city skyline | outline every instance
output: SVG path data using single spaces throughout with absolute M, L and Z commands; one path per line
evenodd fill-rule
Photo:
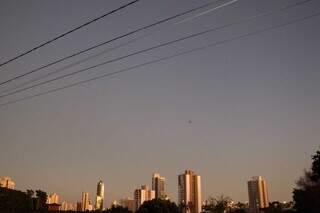
M 102 210 L 113 205 L 121 205 L 130 209 L 136 210 L 146 201 L 156 199 L 170 200 L 178 205 L 185 204 L 185 200 L 188 200 L 188 205 L 192 212 L 193 213 L 199 213 L 201 206 L 206 202 L 208 198 L 212 197 L 212 193 L 209 197 L 202 197 L 202 189 L 201 176 L 190 170 L 185 170 L 183 174 L 177 175 L 178 179 L 176 191 L 177 189 L 178 199 L 177 201 L 171 200 L 165 192 L 165 177 L 161 176 L 158 172 L 152 174 L 151 188 L 147 185 L 142 185 L 138 188 L 134 190 L 133 199 L 129 197 L 124 198 L 124 195 L 118 195 L 123 198 L 117 200 L 113 200 L 109 205 L 104 206 L 104 183 L 100 180 L 97 185 L 96 196 L 96 202 L 93 204 L 88 192 L 82 192 L 81 199 L 74 202 L 61 199 L 60 203 L 60 197 L 56 192 L 47 193 L 47 204 L 61 204 L 61 207 L 65 209 L 69 208 L 76 209 L 75 206 L 79 204 L 82 211 L 91 209 Z M 253 213 L 258 205 L 262 208 L 268 207 L 269 201 L 268 191 L 266 181 L 260 176 L 252 176 L 250 180 L 247 182 L 248 192 L 248 199 L 246 202 Z M 0 177 L 0 180 L 9 180 L 14 183 L 10 177 Z M 158 187 L 155 187 L 158 183 L 162 190 L 158 191 L 159 195 L 165 195 L 157 197 L 157 193 Z M 2 185 L 1 187 L 12 189 L 11 185 Z M 241 201 L 231 200 L 234 202 L 244 202 Z M 219 196 L 223 196 L 222 192 Z
M 270 0 L 266 1 L 242 0 L 226 5 L 230 0 L 215 1 L 211 0 L 168 0 L 158 1 L 139 1 L 139 2 L 87 26 L 27 55 L 0 67 L 0 105 L 12 101 L 68 85 L 108 73 L 118 73 L 108 77 L 0 107 L 0 166 L 1 176 L 10 176 L 15 183 L 14 188 L 19 190 L 40 189 L 49 193 L 56 192 L 62 201 L 75 203 L 81 200 L 82 192 L 88 192 L 93 206 L 96 202 L 97 182 L 102 179 L 105 184 L 105 205 L 109 206 L 113 201 L 133 196 L 134 190 L 145 184 L 152 187 L 151 176 L 155 171 L 165 178 L 165 192 L 173 201 L 178 202 L 177 175 L 186 169 L 191 169 L 202 177 L 202 198 L 223 194 L 243 202 L 248 201 L 248 191 L 247 182 L 251 176 L 261 176 L 268 181 L 269 200 L 289 201 L 296 181 L 309 166 L 309 157 L 319 145 L 320 113 L 320 80 L 319 69 L 320 41 L 319 16 L 305 18 L 319 12 L 320 1 L 315 0 L 292 7 L 301 0 Z M 82 0 L 72 0 L 62 3 L 48 0 L 38 1 L 3 0 L 0 10 L 1 29 L 0 46 L 0 64 L 21 53 L 128 2 L 124 0 L 96 1 L 92 3 Z M 34 73 L 9 82 L 4 82 L 61 58 L 124 34 L 208 3 L 214 3 L 209 6 L 118 40 Z M 117 60 L 108 64 L 9 96 L 2 97 L 5 93 L 39 77 L 48 80 L 104 62 Z M 133 53 L 207 30 L 213 31 L 122 59 L 118 59 Z M 205 46 L 206 48 L 123 72 L 118 71 Z M 284 26 L 269 30 L 264 30 L 280 24 Z M 243 22 L 226 27 L 228 24 L 249 19 Z M 45 78 L 51 71 L 60 71 Z

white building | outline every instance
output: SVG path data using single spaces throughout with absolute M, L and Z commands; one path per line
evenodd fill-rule
M 50 193 L 52 194 L 48 195 L 47 200 L 47 204 L 58 204 L 59 202 L 59 198 L 58 194 L 54 193 Z
M 196 213 L 200 213 L 202 210 L 201 189 L 201 177 L 190 170 L 186 170 L 185 173 L 178 176 L 178 204 L 181 205 L 185 206 L 185 212 Z
M 154 190 L 150 190 L 147 185 L 144 185 L 140 187 L 142 188 L 137 189 L 134 191 L 135 209 L 137 210 L 145 201 L 149 201 L 150 200 L 155 199 L 155 192 Z
M 166 198 L 165 189 L 165 178 L 163 177 L 158 173 L 154 173 L 152 177 L 152 190 L 156 191 L 155 192 L 155 198 L 165 199 Z

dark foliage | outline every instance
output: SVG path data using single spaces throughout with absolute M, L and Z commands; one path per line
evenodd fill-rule
M 119 206 L 111 206 L 113 207 L 104 212 L 109 213 L 133 213 L 126 208 Z
M 312 156 L 312 161 L 313 159 L 312 165 L 312 169 L 311 167 L 312 172 L 311 179 L 313 182 L 318 182 L 319 184 L 320 180 L 320 151 L 317 151 L 316 155 Z
M 9 210 L 18 212 L 18 211 L 22 212 L 26 212 L 30 210 L 31 210 L 32 206 L 31 207 L 32 201 L 32 200 L 30 196 L 23 192 L 0 187 L 0 212 L 4 212 L 9 211 Z
M 310 172 L 305 172 L 305 174 L 297 183 L 297 188 L 294 189 L 293 194 L 293 199 L 295 203 L 295 208 L 298 213 L 319 213 L 320 211 L 320 151 L 317 151 L 316 155 L 313 156 L 312 159 L 313 160 L 311 170 Z
M 154 200 L 144 202 L 142 206 L 140 207 L 136 213 L 179 213 L 179 209 L 176 204 L 167 200 L 158 199 L 154 199 Z

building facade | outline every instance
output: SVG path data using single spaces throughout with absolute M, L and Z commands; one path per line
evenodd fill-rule
M 152 177 L 152 190 L 156 191 L 155 192 L 155 198 L 158 199 L 164 199 L 166 198 L 165 189 L 165 177 L 160 176 L 160 174 L 158 173 L 154 173 Z
M 67 201 L 63 201 L 61 205 L 61 206 L 60 210 L 65 211 L 76 211 L 77 209 L 77 204 L 72 203 Z M 81 210 L 80 207 L 79 210 Z
M 81 207 L 81 211 L 84 211 L 89 210 L 89 193 L 83 192 L 82 192 Z
M 97 189 L 96 198 L 95 208 L 96 210 L 100 210 L 102 211 L 104 207 L 104 183 L 100 180 L 97 185 Z
M 190 170 L 186 170 L 185 173 L 178 176 L 178 204 L 184 207 L 184 212 L 196 213 L 200 213 L 202 210 L 201 186 L 201 177 Z
M 251 180 L 248 181 L 248 185 L 249 205 L 249 209 L 251 213 L 257 213 L 261 211 L 259 209 L 263 208 L 267 208 L 269 205 L 268 193 L 266 181 L 260 176 L 254 176 L 256 177 L 252 177 Z
M 119 203 L 120 205 L 121 206 L 128 209 L 130 211 L 134 212 L 135 210 L 135 200 L 130 198 L 124 198 L 126 199 L 121 199 Z
M 135 190 L 134 192 L 135 210 L 139 209 L 140 206 L 146 201 L 151 200 L 155 198 L 155 191 L 148 188 L 148 186 L 144 185 L 140 188 Z
M 54 193 L 52 193 L 48 195 L 47 200 L 47 204 L 58 204 L 59 202 L 59 198 L 58 194 Z
M 15 182 L 9 177 L 0 177 L 0 187 L 11 189 L 15 189 Z

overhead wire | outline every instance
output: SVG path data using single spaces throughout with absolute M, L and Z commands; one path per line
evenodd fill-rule
M 111 48 L 110 51 L 108 50 L 88 57 L 84 59 L 66 66 L 62 68 L 55 70 L 52 71 L 42 76 L 38 77 L 35 78 L 19 84 L 11 88 L 0 91 L 0 95 L 3 94 L 10 92 L 23 87 L 30 84 L 31 83 L 38 81 L 54 74 L 59 73 L 67 69 L 85 62 L 96 57 L 112 51 L 119 48 L 119 47 L 123 47 L 129 44 L 133 43 L 142 39 L 146 37 L 151 36 L 154 32 L 153 33 L 149 33 L 144 36 L 138 37 L 137 39 L 133 39 L 128 42 L 126 42 L 123 44 L 118 45 L 116 48 Z M 196 17 L 204 15 L 210 12 L 212 12 L 218 9 L 220 9 L 238 1 L 239 0 L 233 0 L 230 2 L 228 2 L 205 11 L 195 15 L 195 16 L 190 17 L 178 22 L 173 25 L 174 27 L 178 27 L 175 25 L 179 25 L 186 22 L 191 21 L 189 18 L 192 18 L 192 20 Z
M 84 27 L 93 23 L 110 15 L 127 7 L 138 2 L 139 0 L 134 0 L 117 8 L 98 17 L 88 21 L 87 22 L 76 27 L 49 40 L 36 46 L 29 50 L 19 54 L 16 56 L 4 62 L 0 63 L 0 67 L 1 67 L 22 57 L 32 52 L 58 40 L 64 37 L 69 34 L 70 34 Z
M 141 27 L 129 32 L 115 37 L 106 41 L 97 44 L 85 49 L 71 54 L 39 67 L 22 74 L 16 76 L 4 81 L 0 82 L 0 86 L 1 86 L 8 83 L 23 77 L 39 71 L 45 68 L 47 68 L 61 62 L 92 50 L 104 45 L 105 45 L 118 40 L 134 34 L 139 32 L 156 26 L 161 24 L 183 16 L 196 11 L 207 7 L 217 3 L 218 2 L 223 1 L 225 0 L 214 0 L 216 1 L 212 2 L 193 8 L 177 14 L 164 19 L 162 19 L 151 24 Z
M 137 37 L 123 43 L 107 49 L 96 54 L 90 56 L 78 61 L 67 65 L 55 70 L 49 72 L 45 74 L 29 80 L 20 84 L 16 85 L 12 88 L 7 89 L 0 92 L 0 95 L 6 94 L 7 93 L 24 87 L 30 84 L 46 78 L 52 75 L 57 74 L 66 70 L 73 67 L 86 62 L 90 60 L 103 55 L 107 53 L 109 53 L 122 47 L 124 47 L 135 42 L 143 39 L 151 35 L 150 33 Z
M 20 99 L 10 101 L 0 104 L 0 107 L 4 107 L 4 106 L 30 99 L 48 94 L 52 93 L 69 88 L 89 82 L 108 77 L 133 70 L 137 68 L 142 67 L 149 65 L 167 60 L 198 51 L 221 45 L 227 43 L 237 40 L 252 36 L 273 30 L 288 26 L 296 23 L 301 22 L 320 16 L 320 11 L 311 15 L 300 18 L 295 19 L 281 24 L 275 25 L 251 32 L 247 33 L 237 36 L 231 37 L 231 38 L 216 42 L 189 50 L 178 53 L 147 62 L 116 71 L 111 73 L 107 73 L 103 75 L 84 80 L 80 81 L 61 87 L 44 92 L 42 92 L 28 96 L 24 97 Z
M 281 11 L 291 9 L 298 6 L 302 6 L 302 2 L 298 2 L 298 3 L 287 5 L 283 7 L 279 8 L 275 10 L 271 10 L 239 20 L 226 24 L 196 33 L 186 36 L 167 42 L 162 43 L 151 47 L 130 53 L 126 55 L 111 59 L 95 65 L 91 66 L 69 73 L 41 82 L 35 84 L 30 86 L 19 89 L 0 95 L 0 98 L 2 98 L 16 94 L 33 88 L 53 82 L 62 79 L 93 69 L 104 65 L 122 60 L 136 55 L 154 50 L 163 47 L 192 38 L 200 36 L 216 31 L 220 30 L 237 25 L 252 21 L 258 18 L 262 17 Z M 305 0 L 304 4 L 312 0 Z

